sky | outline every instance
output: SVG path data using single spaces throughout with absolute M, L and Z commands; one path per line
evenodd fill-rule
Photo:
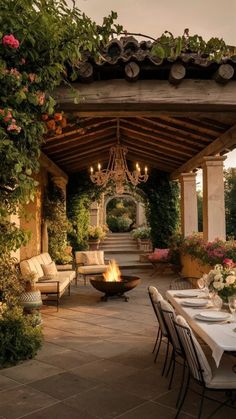
M 189 28 L 192 35 L 195 34 L 201 35 L 205 40 L 215 37 L 223 38 L 228 45 L 236 45 L 236 25 L 235 21 L 236 11 L 236 0 L 138 0 L 74 0 L 78 8 L 98 23 L 102 23 L 102 17 L 108 15 L 111 10 L 118 12 L 118 23 L 122 24 L 127 31 L 132 32 L 141 33 L 155 37 L 159 36 L 167 29 L 176 36 L 181 35 L 185 28 Z M 236 149 L 228 154 L 228 158 L 225 162 L 225 167 L 236 167 Z

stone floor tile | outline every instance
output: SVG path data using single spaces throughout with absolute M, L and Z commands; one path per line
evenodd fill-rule
M 54 366 L 64 370 L 70 370 L 78 367 L 79 366 L 92 362 L 99 359 L 98 357 L 87 352 L 76 351 L 71 349 L 61 348 L 61 349 L 60 353 L 56 352 L 55 355 L 51 354 L 47 355 L 47 353 L 40 357 L 40 360 Z
M 84 346 L 84 347 L 80 349 L 101 358 L 109 358 L 123 353 L 129 351 L 133 346 L 134 345 L 130 342 L 121 344 L 114 342 L 106 340 L 105 340 L 98 342 L 89 344 L 88 346 Z
M 28 415 L 24 416 L 24 419 L 62 419 L 97 419 L 97 416 L 94 416 L 83 410 L 83 411 L 79 409 L 79 407 L 76 408 L 76 409 L 64 404 L 61 402 L 46 408 L 41 409 L 38 411 Z M 0 418 L 1 419 L 1 415 Z
M 84 391 L 95 387 L 96 383 L 91 380 L 90 381 L 75 374 L 68 372 L 63 372 L 63 373 L 37 381 L 31 384 L 32 387 L 40 391 L 44 392 L 52 397 L 57 398 L 55 399 L 63 400 L 74 395 L 76 395 Z
M 10 390 L 4 391 L 0 393 L 0 416 L 5 419 L 14 419 L 19 418 L 28 414 L 36 410 L 55 404 L 58 401 L 44 393 L 38 391 L 28 386 L 22 386 Z
M 4 390 L 7 390 L 21 385 L 22 384 L 5 376 L 1 374 L 0 375 L 0 392 Z
M 100 382 L 108 383 L 112 383 L 116 381 L 121 378 L 126 378 L 138 371 L 137 368 L 129 366 L 125 366 L 116 362 L 112 362 L 106 359 L 105 360 L 101 360 L 89 363 L 90 364 L 83 365 L 75 369 L 73 369 L 73 373 L 85 378 L 91 379 Z
M 58 374 L 63 371 L 61 369 L 37 360 L 30 360 L 16 366 L 2 370 L 1 373 L 3 375 L 19 382 L 23 384 L 29 383 L 38 380 L 54 375 Z
M 100 418 L 103 419 L 113 418 L 125 412 L 130 409 L 142 404 L 144 400 L 140 397 L 138 397 L 121 390 L 122 391 L 117 392 L 112 386 L 107 387 L 105 386 L 100 386 L 95 389 L 91 390 L 65 400 L 64 403 L 69 406 L 75 408 L 82 409 L 89 413 L 89 414 L 96 415 Z M 81 419 L 84 417 L 81 415 Z
M 175 413 L 176 415 L 176 410 L 159 404 L 151 401 L 149 401 L 119 416 L 116 418 L 125 419 L 174 419 Z M 193 416 L 186 414 L 181 414 L 178 419 L 193 419 Z
M 115 384 L 113 385 L 117 387 L 117 391 L 122 388 L 123 390 L 131 393 L 137 396 L 139 396 L 147 400 L 153 399 L 159 396 L 168 392 L 168 381 L 165 377 L 161 377 L 160 373 L 161 369 L 158 365 L 153 365 L 151 368 L 141 369 L 136 373 L 129 376 L 128 381 L 124 378 L 117 379 Z

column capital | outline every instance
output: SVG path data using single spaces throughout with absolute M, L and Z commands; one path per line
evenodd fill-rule
M 64 189 L 66 186 L 68 182 L 68 179 L 62 176 L 53 176 L 52 179 L 53 183 L 54 183 L 59 187 L 62 189 Z
M 192 181 L 196 179 L 197 173 L 195 172 L 187 172 L 185 173 L 181 173 L 179 177 L 179 180 L 182 181 L 186 182 L 187 181 Z
M 204 156 L 202 162 L 202 167 L 217 166 L 223 166 L 224 161 L 228 158 L 225 156 Z

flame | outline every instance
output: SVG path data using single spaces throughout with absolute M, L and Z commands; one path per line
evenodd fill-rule
M 117 264 L 115 260 L 114 259 L 109 262 L 109 266 L 106 272 L 104 273 L 103 274 L 104 280 L 110 282 L 114 282 L 121 281 L 121 273 Z

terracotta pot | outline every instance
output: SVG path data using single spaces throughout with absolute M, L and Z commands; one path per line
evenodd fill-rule
M 97 250 L 99 249 L 100 239 L 96 240 L 89 240 L 88 242 L 89 246 L 89 250 Z

